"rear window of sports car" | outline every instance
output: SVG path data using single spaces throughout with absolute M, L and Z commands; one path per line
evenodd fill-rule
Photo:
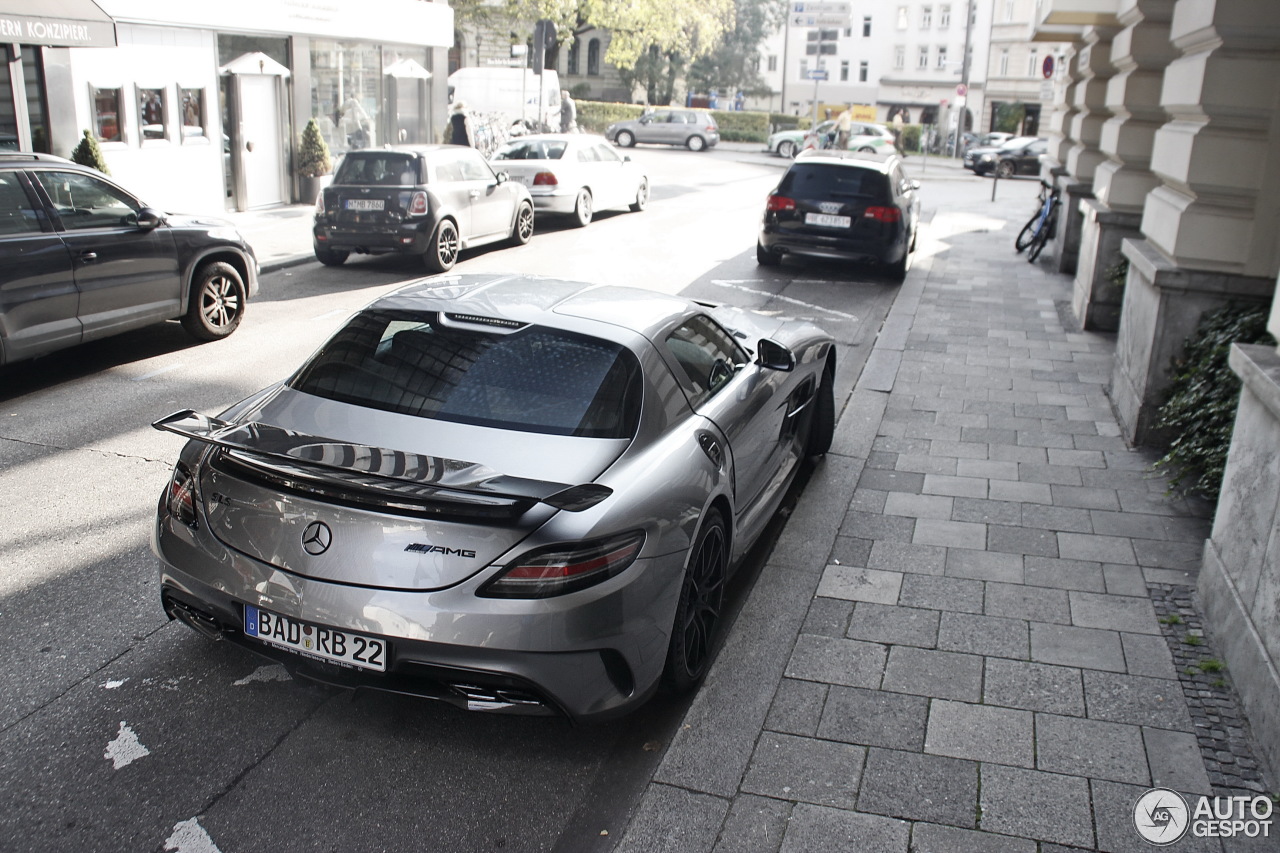
M 425 418 L 529 432 L 599 438 L 632 438 L 638 423 L 642 389 L 639 362 L 629 350 L 609 341 L 540 326 L 502 327 L 497 321 L 418 312 L 371 310 L 355 316 L 287 383 L 295 390 L 347 403 Z
M 847 201 L 855 199 L 871 204 L 884 204 L 889 202 L 889 184 L 887 176 L 876 170 L 841 164 L 825 164 L 807 163 L 792 165 L 779 184 L 778 193 L 790 197 L 814 200 Z

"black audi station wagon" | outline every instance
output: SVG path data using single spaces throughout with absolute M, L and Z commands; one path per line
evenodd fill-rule
M 192 336 L 205 342 L 231 335 L 243 318 L 247 299 L 257 294 L 259 266 L 254 252 L 229 222 L 215 218 L 162 213 L 148 206 L 100 172 L 51 155 L 3 151 L 0 155 L 0 365 L 19 361 L 161 321 L 179 319 Z
M 906 177 L 900 157 L 831 150 L 802 151 L 768 197 L 758 235 L 757 260 L 763 266 L 777 265 L 785 254 L 873 264 L 886 268 L 893 279 L 900 281 L 905 277 L 914 248 L 919 217 L 918 182 Z

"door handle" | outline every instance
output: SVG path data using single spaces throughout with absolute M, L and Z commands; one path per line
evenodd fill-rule
M 81 260 L 87 262 L 95 261 L 98 257 L 97 253 L 92 251 L 86 251 L 81 253 Z
M 471 199 L 477 199 L 480 195 L 480 190 L 472 190 L 468 192 Z

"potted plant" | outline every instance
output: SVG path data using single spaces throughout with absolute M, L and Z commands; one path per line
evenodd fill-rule
M 331 181 L 332 159 L 327 145 L 321 133 L 315 117 L 308 121 L 303 131 L 297 153 L 296 170 L 300 180 L 300 190 L 301 200 L 305 202 L 313 202 L 324 188 Z
M 100 147 L 97 140 L 89 130 L 83 130 L 83 137 L 72 152 L 71 158 L 73 162 L 96 169 L 106 175 L 110 174 Z

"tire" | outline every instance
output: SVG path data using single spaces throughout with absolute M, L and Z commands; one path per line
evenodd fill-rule
M 212 262 L 198 268 L 192 280 L 188 308 L 181 321 L 187 332 L 199 341 L 212 341 L 222 339 L 234 332 L 243 317 L 247 295 L 245 286 L 240 274 L 231 264 L 223 262 Z
M 832 372 L 829 367 L 824 371 L 813 402 L 814 408 L 810 421 L 809 430 L 805 446 L 805 456 L 812 458 L 823 456 L 830 448 L 834 437 L 835 421 L 835 410 Z
M 1015 164 L 1009 160 L 1005 160 L 998 163 L 995 170 L 998 177 L 1005 179 L 1012 177 L 1016 171 Z
M 593 216 L 593 198 L 590 190 L 584 187 L 580 189 L 576 200 L 573 213 L 574 223 L 577 227 L 585 227 L 591 223 Z
M 728 565 L 728 540 L 725 525 L 718 510 L 712 509 L 705 515 L 691 551 L 682 583 L 662 680 L 675 692 L 686 692 L 694 688 L 706 674 L 711 661 L 713 640 L 723 602 L 724 588 Z
M 509 243 L 514 246 L 519 246 L 528 244 L 533 234 L 535 217 L 532 204 L 522 202 L 517 212 L 512 234 Z
M 314 248 L 314 253 L 318 261 L 327 266 L 339 266 L 343 264 L 349 256 L 349 252 L 329 249 L 329 248 L 316 245 Z
M 706 149 L 706 142 L 704 138 L 697 135 L 692 135 L 686 141 L 686 146 L 690 151 L 699 152 Z
M 777 266 L 780 262 L 780 256 L 776 253 L 763 247 L 764 246 L 757 242 L 756 253 L 757 263 L 761 266 Z
M 1015 239 L 1015 253 L 1019 254 L 1025 250 L 1031 244 L 1037 233 L 1036 227 L 1040 220 L 1041 216 L 1041 212 L 1037 211 L 1035 215 L 1025 224 Z
M 908 248 L 904 253 L 901 259 L 887 267 L 887 273 L 889 278 L 896 283 L 901 283 L 905 280 L 911 264 L 911 253 Z
M 1056 228 L 1056 209 L 1051 211 L 1044 227 L 1034 235 L 1028 247 L 1028 262 L 1035 263 Z
M 457 261 L 460 248 L 460 240 L 456 226 L 452 220 L 445 219 L 439 223 L 431 239 L 429 247 L 424 256 L 424 263 L 431 272 L 445 272 L 453 268 Z
M 876 153 L 876 149 L 872 147 L 866 146 L 861 147 L 857 150 L 861 153 Z
M 789 140 L 784 140 L 778 145 L 777 154 L 785 159 L 794 159 L 797 152 L 797 146 Z
M 634 135 L 631 132 L 623 130 L 618 132 L 616 136 L 616 143 L 619 147 L 628 148 L 634 147 L 636 143 Z
M 646 208 L 650 194 L 650 188 L 647 179 L 643 179 L 638 189 L 635 201 L 629 205 L 629 209 L 633 212 L 641 212 Z

